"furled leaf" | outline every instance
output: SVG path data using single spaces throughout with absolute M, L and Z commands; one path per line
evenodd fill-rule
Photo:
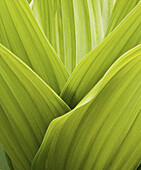
M 141 158 L 141 131 L 140 127 L 141 123 L 141 55 L 141 45 L 122 56 L 108 71 L 103 78 L 96 93 L 93 93 L 92 99 L 85 104 L 81 105 L 65 115 L 54 120 L 53 120 L 48 129 L 41 146 L 33 162 L 32 170 L 73 170 L 110 170 L 120 169 L 121 170 L 134 170 L 140 162 Z
M 61 96 L 66 103 L 72 108 L 77 105 L 80 100 L 88 93 L 103 76 L 104 74 L 117 58 L 119 57 L 125 52 L 129 50 L 135 46 L 141 43 L 141 3 L 139 3 L 131 12 L 114 30 L 106 39 L 87 55 L 78 65 L 75 69 L 74 71 L 69 78 L 62 92 Z
M 139 2 L 140 0 L 116 0 L 116 2 L 114 8 L 112 12 L 112 15 L 110 17 L 109 22 L 105 22 L 108 23 L 108 27 L 105 34 L 105 38 L 111 31 L 112 33 L 112 31 L 124 18 Z
M 111 16 L 112 13 L 115 7 L 114 7 L 116 2 L 119 0 L 100 0 L 101 12 L 102 17 L 103 27 L 104 35 L 105 33 L 105 32 L 107 29 Z M 97 0 L 95 1 L 96 0 L 92 0 L 90 1 L 97 2 Z M 126 0 L 122 0 L 124 1 Z
M 0 3 L 0 43 L 1 43 L 9 49 L 21 59 L 37 73 L 53 90 L 59 94 L 65 83 L 68 78 L 68 74 L 64 66 L 58 57 L 48 41 L 43 33 L 34 17 L 29 5 L 26 0 L 1 0 Z
M 31 162 L 40 145 L 43 138 L 45 132 L 48 126 L 53 119 L 69 111 L 69 107 L 61 100 L 59 96 L 52 91 L 50 87 L 45 84 L 34 72 L 15 56 L 0 44 L 0 143 L 19 169 L 22 170 L 26 170 L 30 169 Z
M 76 51 L 75 34 L 74 29 L 75 31 L 74 25 L 75 27 L 74 22 L 73 5 L 71 0 L 67 1 L 63 1 L 49 0 L 45 1 L 41 0 L 34 0 L 33 3 L 32 7 L 34 11 L 36 17 L 48 39 L 54 48 L 57 52 L 63 62 L 66 66 L 70 73 L 74 69 L 76 65 Z
M 117 25 L 131 10 L 137 4 L 139 0 L 130 1 L 128 0 L 69 0 L 34 0 L 32 6 L 33 11 L 45 34 L 55 50 L 60 57 L 62 61 L 65 65 L 68 71 L 71 73 L 75 67 L 84 56 L 94 48 L 102 41 L 105 36 L 105 31 L 107 30 L 106 35 L 112 31 Z M 123 11 L 124 8 L 124 13 Z M 108 31 L 107 29 L 108 26 Z
M 100 42 L 103 40 L 104 34 L 103 28 L 102 13 L 100 1 L 96 0 L 95 1 L 89 0 L 80 0 L 82 1 L 74 0 L 58 0 L 60 1 L 52 0 L 34 0 L 32 6 L 34 13 L 44 32 L 50 42 L 70 73 L 72 72 L 78 62 L 92 49 Z M 102 8 L 107 8 L 108 3 Z

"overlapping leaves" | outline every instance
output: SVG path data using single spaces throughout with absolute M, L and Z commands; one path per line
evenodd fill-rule
M 141 2 L 136 8 L 132 10 L 130 14 L 123 20 L 107 38 L 98 46 L 87 55 L 78 65 L 75 69 L 74 71 L 69 78 L 61 94 L 61 96 L 65 101 L 68 104 L 73 108 L 94 86 L 101 79 L 104 74 L 108 69 L 113 62 L 125 52 L 128 50 L 141 43 L 141 11 Z M 69 94 L 69 98 L 67 97 Z
M 0 5 L 0 25 L 1 29 L 0 34 L 0 43 L 1 43 L 15 54 L 23 61 L 29 66 L 48 84 L 49 84 L 52 89 L 59 94 L 68 78 L 68 74 L 64 66 L 58 57 L 48 41 L 42 32 L 30 9 L 29 5 L 27 4 L 26 0 L 21 1 L 19 0 L 12 0 L 14 1 L 6 0 L 1 0 Z
M 20 169 L 29 169 L 34 156 L 38 149 L 40 145 L 43 138 L 45 132 L 48 126 L 53 119 L 69 111 L 69 107 L 61 100 L 59 96 L 52 91 L 36 74 L 17 58 L 11 53 L 1 45 L 0 48 L 0 94 L 0 121 L 1 119 L 0 127 L 1 131 L 0 136 L 0 140 L 2 145 L 6 150 L 12 159 Z
M 50 125 L 48 129 L 45 137 L 33 163 L 33 170 L 41 169 L 46 170 L 54 169 L 61 170 L 69 170 L 73 169 L 76 170 L 80 169 L 84 170 L 91 169 L 130 169 L 134 169 L 137 165 L 141 158 L 140 152 L 141 150 L 141 131 L 140 129 L 141 113 L 141 45 L 140 45 L 123 56 L 110 68 L 101 81 L 96 91 L 88 94 L 87 98 L 91 96 L 91 100 L 85 104 L 85 101 L 81 102 L 81 105 L 67 114 L 54 120 Z
M 29 6 L 30 1 L 24 0 L 1 0 L 0 5 L 0 82 L 0 143 L 12 160 L 20 170 L 31 170 L 31 163 L 33 170 L 39 169 L 46 170 L 81 169 L 85 170 L 104 169 L 134 169 L 139 165 L 141 158 L 141 133 L 140 129 L 141 117 L 141 45 L 137 46 L 141 41 L 141 3 L 137 0 L 133 1 L 127 0 L 87 0 L 82 1 L 74 0 L 39 0 L 33 0 L 31 4 L 32 11 Z M 66 70 L 70 73 L 74 70 L 70 77 Z M 70 112 L 69 106 L 74 109 Z M 124 54 L 118 61 L 117 59 L 123 54 Z M 136 47 L 128 52 L 132 47 Z M 4 166 L 8 166 L 7 162 Z
M 108 0 L 104 1 L 96 0 L 80 0 L 82 1 L 76 0 L 45 0 L 47 1 L 41 0 L 34 0 L 32 7 L 36 17 L 45 34 L 57 53 L 60 57 L 70 74 L 76 66 L 83 57 L 100 43 L 108 33 L 110 33 L 131 10 L 140 1 L 138 0 L 131 1 L 123 0 L 124 1 L 119 0 L 115 1 L 116 0 Z

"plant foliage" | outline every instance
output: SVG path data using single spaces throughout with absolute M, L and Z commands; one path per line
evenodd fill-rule
M 141 155 L 141 4 L 140 0 L 31 0 L 0 0 L 0 110 L 0 169 L 5 170 L 101 170 L 129 170 L 140 169 Z

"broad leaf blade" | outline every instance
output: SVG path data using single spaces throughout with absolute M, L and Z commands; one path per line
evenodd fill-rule
M 111 15 L 108 23 L 108 27 L 105 34 L 105 38 L 110 32 L 112 32 L 114 29 L 125 17 L 140 1 L 141 0 L 136 0 L 132 1 L 128 0 L 116 0 L 116 2 L 112 12 L 112 15 Z
M 98 45 L 104 39 L 105 35 L 105 31 L 107 30 L 106 36 L 112 31 L 118 24 L 135 6 L 139 0 L 132 1 L 124 0 L 79 0 L 81 1 L 75 0 L 62 0 L 58 1 L 54 0 L 34 0 L 32 6 L 34 14 L 45 34 L 62 61 L 65 65 L 67 69 L 71 74 L 75 67 L 85 55 Z M 124 8 L 124 13 L 123 11 Z M 108 31 L 107 29 L 108 26 Z
M 141 43 L 141 3 L 139 3 L 132 11 L 116 28 L 106 39 L 87 55 L 78 65 L 75 69 L 74 71 L 69 78 L 61 94 L 61 96 L 66 103 L 72 108 L 77 105 L 80 100 L 90 91 L 103 76 L 104 74 L 117 58 L 121 56 L 121 55 L 135 46 Z
M 140 45 L 120 58 L 119 61 L 114 64 L 104 77 L 96 96 L 94 96 L 88 103 L 76 108 L 67 114 L 53 121 L 50 125 L 40 148 L 34 160 L 32 169 L 35 170 L 39 169 L 46 170 L 73 170 L 83 170 L 106 169 L 112 170 L 116 169 L 127 170 L 125 169 L 133 170 L 139 164 L 141 157 L 141 130 L 140 132 L 141 117 L 141 49 Z
M 68 1 L 64 1 L 48 0 L 47 1 L 39 0 L 41 1 L 35 0 L 32 5 L 33 10 L 37 19 L 41 26 L 45 34 L 55 50 L 60 57 L 62 61 L 65 65 L 68 71 L 71 72 L 75 68 L 76 64 L 76 39 L 74 30 L 75 30 L 74 20 L 73 5 L 72 0 Z
M 0 5 L 0 42 L 9 49 L 21 59 L 37 73 L 53 90 L 59 94 L 65 83 L 68 78 L 68 74 L 64 66 L 58 57 L 48 41 L 43 33 L 40 28 L 32 13 L 32 12 L 26 0 L 15 0 L 11 1 L 7 0 L 1 0 Z
M 83 57 L 103 40 L 104 34 L 104 27 L 107 27 L 107 25 L 103 23 L 107 21 L 110 15 L 107 14 L 107 18 L 104 18 L 106 21 L 103 21 L 103 17 L 108 11 L 109 9 L 113 8 L 112 4 L 109 8 L 109 2 L 113 4 L 113 0 L 108 0 L 106 4 L 97 0 L 80 0 L 82 1 L 74 0 L 62 0 L 58 1 L 54 0 L 34 0 L 32 6 L 34 13 L 44 32 L 47 37 L 55 50 L 60 57 L 69 72 L 71 73 L 77 64 Z M 103 10 L 105 10 L 103 16 Z
M 0 105 L 0 142 L 15 164 L 20 170 L 24 169 L 29 170 L 32 160 L 40 145 L 43 138 L 45 132 L 48 126 L 53 119 L 69 111 L 69 107 L 61 100 L 59 96 L 52 91 L 50 87 L 45 84 L 37 75 L 15 56 L 11 53 L 5 48 L 0 44 Z
M 104 87 L 107 83 L 118 71 L 118 70 L 123 69 L 121 68 L 125 66 L 125 65 L 131 61 L 136 58 L 137 54 L 140 55 L 141 45 L 138 45 L 138 46 L 131 50 L 126 53 L 121 57 L 111 66 L 107 72 L 102 78 L 92 89 L 78 104 L 76 107 L 79 107 L 87 103 L 92 100 L 92 99 L 98 95 L 98 94 Z M 108 77 L 107 75 L 108 73 Z

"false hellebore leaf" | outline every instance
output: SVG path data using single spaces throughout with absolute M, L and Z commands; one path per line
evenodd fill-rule
M 69 72 L 71 73 L 76 66 L 83 57 L 100 43 L 104 39 L 105 35 L 106 30 L 106 34 L 110 33 L 118 24 L 135 6 L 139 0 L 133 0 L 135 1 L 127 0 L 105 0 L 99 1 L 101 0 L 34 0 L 32 6 L 34 14 L 48 39 L 64 64 Z M 124 13 L 123 11 L 124 8 Z M 108 31 L 107 29 L 108 26 Z
M 141 0 L 31 0 L 0 0 L 0 169 L 5 170 L 44 170 L 131 170 L 140 170 L 139 164 L 141 163 Z
M 104 76 L 96 91 L 88 102 L 85 105 L 85 102 L 65 115 L 54 120 L 50 125 L 40 148 L 33 162 L 32 170 L 36 170 L 40 169 L 45 170 L 92 170 L 113 170 L 117 169 L 124 170 L 133 170 L 138 164 L 141 158 L 141 127 L 140 129 L 141 121 L 141 45 L 140 45 L 124 55 L 116 62 L 113 65 Z
M 1 0 L 0 3 L 0 29 L 1 27 L 0 36 L 0 42 L 15 54 L 23 61 L 35 71 L 53 90 L 59 94 L 65 83 L 68 78 L 68 74 L 64 66 L 58 57 L 48 41 L 42 32 L 37 22 L 34 17 L 30 8 L 26 0 Z
M 0 47 L 0 98 L 0 143 L 5 149 L 16 165 L 20 170 L 26 170 L 30 169 L 31 162 L 40 145 L 43 138 L 45 132 L 48 126 L 53 119 L 69 111 L 69 107 L 62 101 L 60 97 L 51 90 L 34 72 L 15 56 L 5 48 L 1 44 Z
M 114 30 L 106 39 L 87 55 L 85 57 L 78 65 L 75 69 L 74 71 L 69 78 L 61 94 L 62 99 L 72 108 L 77 105 L 80 100 L 91 90 L 102 77 L 104 74 L 115 60 L 119 57 L 125 52 L 137 45 L 141 43 L 141 3 L 139 3 L 131 12 Z
M 12 168 L 10 169 L 8 163 L 6 154 L 3 148 L 0 146 L 0 169 L 3 170 L 11 170 L 11 169 L 14 170 Z

